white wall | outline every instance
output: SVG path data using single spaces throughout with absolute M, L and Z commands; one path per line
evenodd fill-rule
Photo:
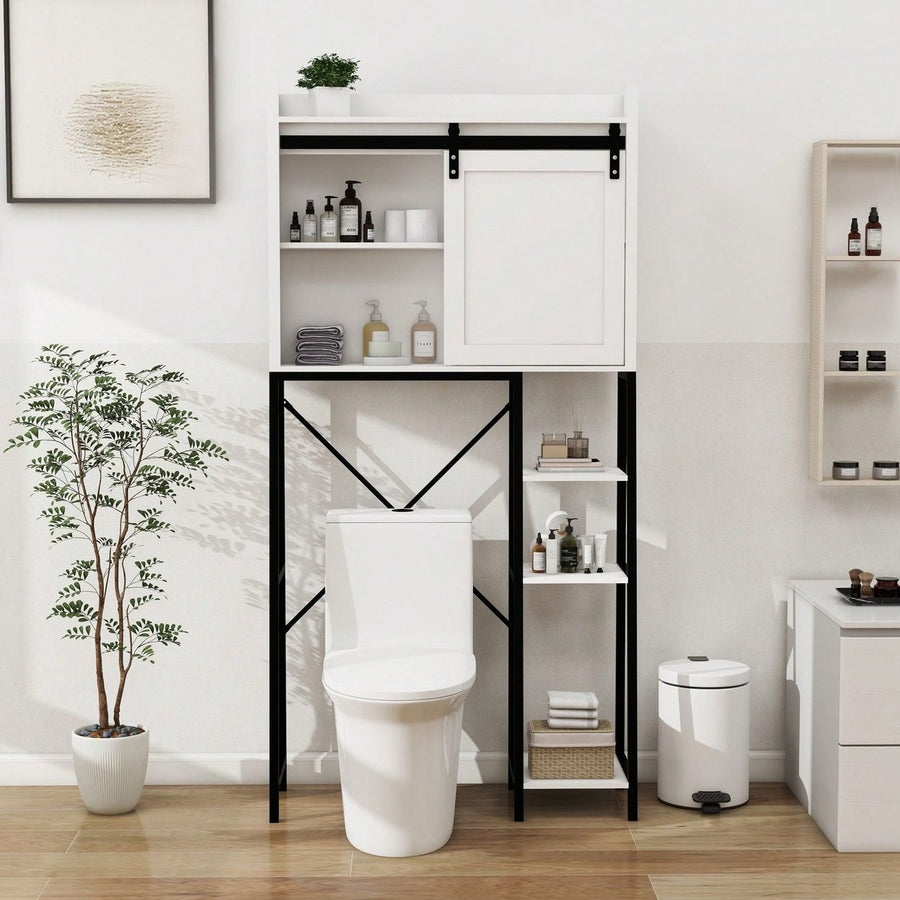
M 109 346 L 130 362 L 164 362 L 187 371 L 197 412 L 208 430 L 229 448 L 233 460 L 178 506 L 186 532 L 165 544 L 172 606 L 190 631 L 182 648 L 164 651 L 158 665 L 135 673 L 129 711 L 152 726 L 152 752 L 188 758 L 187 778 L 264 778 L 267 743 L 267 465 L 265 136 L 274 93 L 293 89 L 295 69 L 316 53 L 332 50 L 361 59 L 362 90 L 377 92 L 613 92 L 635 83 L 641 94 L 639 264 L 640 748 L 655 749 L 656 664 L 696 651 L 740 659 L 753 667 L 751 747 L 776 752 L 782 748 L 783 596 L 788 577 L 836 577 L 855 564 L 877 571 L 896 570 L 897 500 L 894 491 L 828 492 L 805 478 L 810 144 L 823 137 L 898 137 L 900 61 L 895 51 L 900 9 L 886 0 L 854 5 L 796 0 L 692 2 L 576 0 L 554 6 L 534 0 L 425 4 L 404 0 L 318 4 L 249 0 L 215 0 L 218 202 L 208 206 L 3 205 L 0 209 L 0 270 L 4 366 L 0 422 L 14 415 L 14 398 L 38 373 L 28 362 L 44 342 Z M 58 585 L 20 455 L 0 456 L 6 524 L 0 540 L 4 648 L 0 689 L 0 779 L 55 777 L 43 763 L 66 751 L 68 728 L 94 716 L 84 648 L 57 640 L 60 623 L 43 620 Z M 338 392 L 331 407 L 319 389 L 296 392 L 316 421 L 354 438 L 367 472 L 400 495 L 436 468 L 504 402 L 495 390 L 457 396 L 436 389 L 430 400 L 398 388 L 402 406 L 382 391 Z M 530 605 L 526 716 L 540 716 L 544 689 L 586 679 L 602 693 L 611 675 L 610 610 L 573 596 L 577 639 L 558 601 L 547 595 Z M 479 575 L 491 597 L 502 596 L 504 438 L 501 427 L 430 502 L 464 499 L 477 507 Z M 320 621 L 315 613 L 291 638 L 291 751 L 333 750 L 333 733 L 318 680 Z M 466 709 L 467 747 L 488 754 L 505 749 L 505 641 L 491 615 L 478 618 L 479 683 Z M 585 385 L 579 377 L 527 378 L 526 453 L 541 430 L 570 430 L 562 410 Z M 293 494 L 300 512 L 355 495 L 309 443 L 298 443 Z M 321 582 L 320 536 L 309 530 L 295 539 L 302 563 L 292 575 L 300 596 Z M 529 493 L 526 512 L 536 524 L 558 503 L 579 506 L 579 496 Z M 591 530 L 608 515 L 607 498 L 597 493 L 582 504 Z M 584 429 L 602 449 L 607 396 Z M 440 434 L 418 412 L 418 405 L 446 410 Z M 569 664 L 573 649 L 596 654 L 585 671 Z M 887 242 L 900 218 L 883 214 Z

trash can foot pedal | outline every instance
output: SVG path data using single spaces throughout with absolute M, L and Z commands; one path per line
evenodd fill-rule
M 701 811 L 705 814 L 719 814 L 722 803 L 727 803 L 731 801 L 731 796 L 727 792 L 717 791 L 697 791 L 692 796 L 692 801 L 701 804 Z

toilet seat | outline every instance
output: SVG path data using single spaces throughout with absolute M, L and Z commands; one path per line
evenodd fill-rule
M 474 682 L 476 666 L 474 654 L 465 651 L 399 647 L 332 651 L 326 655 L 323 668 L 323 683 L 328 691 L 360 699 L 390 701 L 410 701 L 434 699 L 461 693 L 468 690 Z

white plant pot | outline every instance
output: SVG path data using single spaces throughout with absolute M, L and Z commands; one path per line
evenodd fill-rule
M 149 732 L 145 730 L 141 733 L 125 737 L 105 738 L 86 737 L 73 732 L 72 737 L 73 760 L 76 778 L 83 802 L 90 812 L 103 815 L 117 815 L 132 811 L 139 801 L 145 781 L 149 754 Z
M 350 113 L 350 102 L 351 92 L 350 88 L 316 87 L 309 90 L 309 94 L 312 114 L 316 116 L 329 117 L 348 117 Z

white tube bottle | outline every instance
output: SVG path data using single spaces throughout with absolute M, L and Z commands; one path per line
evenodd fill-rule
M 551 529 L 548 535 L 548 539 L 546 545 L 546 575 L 556 575 L 559 571 L 559 543 L 556 539 L 556 531 Z

